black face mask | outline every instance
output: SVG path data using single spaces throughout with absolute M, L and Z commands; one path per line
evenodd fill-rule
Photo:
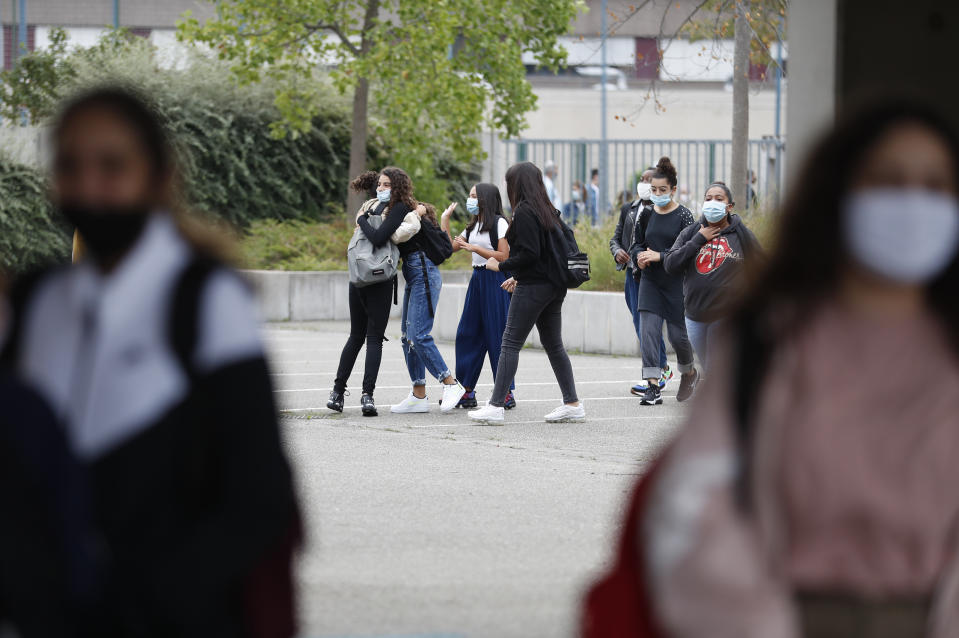
M 77 228 L 82 239 L 92 255 L 101 261 L 120 257 L 135 243 L 142 233 L 150 212 L 150 208 L 140 206 L 95 208 L 69 204 L 65 204 L 60 207 L 61 214 Z

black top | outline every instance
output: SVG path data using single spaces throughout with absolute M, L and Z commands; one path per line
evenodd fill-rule
M 762 251 L 760 244 L 738 215 L 730 215 L 730 225 L 722 230 L 718 238 L 708 243 L 699 231 L 706 225 L 705 218 L 685 228 L 666 255 L 664 265 L 668 273 L 684 276 L 684 299 L 686 316 L 697 322 L 711 322 L 727 317 L 742 285 L 744 259 L 752 260 L 761 257 Z
M 613 235 L 609 242 L 610 251 L 614 259 L 619 249 L 629 253 L 635 241 L 638 221 L 646 205 L 641 199 L 622 205 L 619 219 Z M 635 260 L 631 259 L 625 264 L 616 264 L 616 270 L 627 269 L 631 271 L 635 269 Z
M 637 306 L 639 310 L 653 313 L 663 317 L 668 323 L 684 323 L 683 274 L 669 274 L 664 267 L 664 262 L 652 262 L 642 271 Z M 664 253 L 671 248 L 682 231 L 694 222 L 693 214 L 684 206 L 680 205 L 669 213 L 661 214 L 653 210 L 646 228 L 645 237 L 642 237 L 642 229 L 637 224 L 636 243 L 640 249 L 645 248 Z M 638 249 L 634 246 L 634 255 Z
M 358 224 L 374 246 L 379 247 L 389 242 L 392 235 L 399 227 L 405 217 L 411 210 L 409 206 L 402 202 L 397 202 L 391 208 L 379 228 L 374 229 L 369 222 L 369 215 L 382 215 L 388 205 L 384 203 L 380 203 L 373 209 L 358 219 Z M 419 235 L 414 235 L 411 239 L 398 245 L 401 258 L 413 253 L 422 250 Z
M 505 236 L 510 248 L 510 257 L 500 264 L 500 271 L 509 271 L 518 282 L 527 283 L 549 283 L 560 286 L 558 273 L 551 273 L 548 266 L 549 232 L 543 228 L 538 218 L 529 205 L 524 202 L 519 204 L 513 213 L 512 221 Z

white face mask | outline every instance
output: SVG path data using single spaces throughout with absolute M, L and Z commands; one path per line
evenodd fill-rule
M 649 183 L 639 182 L 636 187 L 638 199 L 645 200 L 649 200 L 651 195 L 651 187 Z
M 841 211 L 842 230 L 846 244 L 856 261 L 866 268 L 889 280 L 903 284 L 919 285 L 928 283 L 949 266 L 959 249 L 959 204 L 955 197 L 921 189 L 882 188 L 865 190 L 850 195 L 843 204 Z

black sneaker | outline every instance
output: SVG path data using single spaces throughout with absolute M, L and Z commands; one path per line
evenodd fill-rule
M 506 397 L 504 403 L 504 407 L 507 411 L 516 407 L 516 401 L 514 396 L 512 392 L 509 392 Z
M 475 391 L 471 390 L 465 392 L 457 403 L 456 408 L 473 409 L 478 406 Z
M 696 369 L 694 369 L 689 373 L 681 374 L 681 380 L 680 387 L 677 393 L 677 401 L 682 402 L 690 398 L 694 392 L 699 380 L 699 375 Z
M 327 408 L 334 411 L 342 413 L 344 408 L 344 393 L 338 392 L 334 390 L 330 393 L 328 402 L 327 403 Z
M 663 402 L 661 391 L 655 384 L 650 384 L 643 396 L 641 400 L 641 405 L 661 405 Z
M 378 415 L 378 412 L 371 394 L 365 393 L 361 395 L 361 405 L 362 415 L 365 417 L 374 417 Z

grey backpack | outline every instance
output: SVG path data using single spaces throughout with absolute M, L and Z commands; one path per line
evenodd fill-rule
M 400 256 L 399 248 L 391 241 L 387 241 L 384 245 L 377 247 L 371 242 L 361 228 L 357 228 L 349 244 L 347 252 L 350 282 L 358 287 L 362 287 L 391 280 L 396 277 Z M 383 217 L 379 215 L 370 215 L 368 219 L 371 226 L 376 230 L 383 222 Z M 361 210 L 368 211 L 377 200 L 372 200 L 365 204 Z

